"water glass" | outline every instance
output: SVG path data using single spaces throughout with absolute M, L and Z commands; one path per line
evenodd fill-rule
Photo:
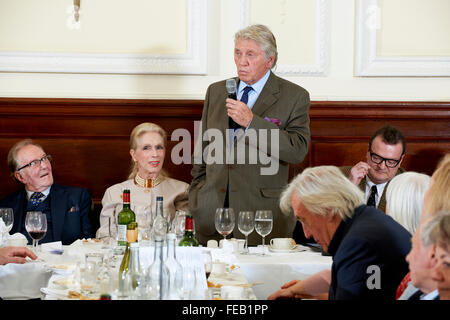
M 4 227 L 2 226 L 0 226 L 0 232 L 2 232 L 9 233 L 11 230 L 13 226 L 14 219 L 13 210 L 12 208 L 0 208 L 0 223 L 4 223 Z
M 257 210 L 255 216 L 255 230 L 256 230 L 258 234 L 262 236 L 262 256 L 265 256 L 265 236 L 267 236 L 272 231 L 273 223 L 273 218 L 272 211 L 270 210 Z

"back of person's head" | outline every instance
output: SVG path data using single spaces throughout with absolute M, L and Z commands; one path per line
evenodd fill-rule
M 14 172 L 18 169 L 20 164 L 17 158 L 17 153 L 18 155 L 19 150 L 26 146 L 31 145 L 33 145 L 40 148 L 40 149 L 44 150 L 42 146 L 36 143 L 31 139 L 28 138 L 20 141 L 13 145 L 9 151 L 7 158 L 7 161 L 9 169 L 13 178 L 17 181 L 14 176 Z
M 436 169 L 433 174 L 430 182 L 430 186 L 427 195 L 428 198 L 426 208 L 424 208 L 424 212 L 428 215 L 432 215 L 439 211 L 450 211 L 450 154 L 446 154 L 441 160 L 438 164 Z
M 137 151 L 139 139 L 142 135 L 148 132 L 155 132 L 161 135 L 164 144 L 164 148 L 168 147 L 167 146 L 167 134 L 165 130 L 161 127 L 154 123 L 146 122 L 138 125 L 133 129 L 130 135 L 129 145 L 131 149 Z M 133 179 L 136 175 L 138 171 L 138 168 L 136 163 L 132 161 L 130 173 L 128 178 Z M 159 175 L 167 175 L 163 169 Z
M 434 244 L 438 245 L 444 248 L 450 248 L 450 211 L 439 211 L 431 217 L 425 221 L 421 231 L 421 238 L 423 245 L 428 246 Z
M 400 141 L 402 144 L 402 155 L 405 154 L 406 150 L 406 140 L 404 136 L 400 130 L 395 127 L 389 125 L 385 125 L 377 130 L 372 136 L 369 142 L 369 150 L 371 150 L 372 143 L 375 138 L 379 136 L 380 136 L 383 142 L 389 145 L 395 145 L 399 143 Z
M 300 197 L 302 203 L 308 211 L 315 214 L 324 216 L 331 215 L 337 215 L 344 219 L 353 215 L 354 209 L 363 203 L 364 195 L 361 190 L 347 179 L 337 167 L 333 166 L 319 166 L 305 169 L 301 174 L 297 175 L 281 194 L 280 207 L 285 214 L 291 212 L 291 199 L 294 192 Z
M 273 56 L 274 58 L 274 62 L 272 66 L 272 70 L 276 65 L 277 59 L 278 57 L 277 46 L 275 37 L 267 26 L 259 24 L 251 25 L 247 27 L 242 29 L 235 33 L 235 43 L 238 39 L 247 40 L 252 40 L 256 42 L 260 47 L 265 54 L 266 61 Z
M 430 178 L 428 175 L 410 171 L 412 172 L 406 172 L 396 176 L 390 181 L 386 191 L 386 212 L 396 221 L 400 224 L 413 235 L 419 223 L 423 208 L 424 197 L 425 193 L 429 186 Z

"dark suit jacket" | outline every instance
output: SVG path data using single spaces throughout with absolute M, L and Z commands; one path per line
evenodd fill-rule
M 62 241 L 62 245 L 68 245 L 78 239 L 96 237 L 91 223 L 89 217 L 92 202 L 91 197 L 87 189 L 53 184 L 49 192 L 53 232 L 53 237 L 54 241 Z M 0 200 L 0 206 L 13 208 L 14 214 L 14 222 L 11 234 L 22 231 L 30 243 L 33 243 L 25 229 L 25 219 L 28 199 L 27 199 L 25 187 Z
M 395 300 L 396 291 L 399 284 L 408 271 L 408 265 L 405 259 L 411 248 L 410 240 L 411 236 L 409 232 L 389 216 L 372 207 L 361 205 L 355 209 L 354 216 L 341 222 L 330 242 L 328 252 L 333 256 L 332 272 L 329 296 L 329 300 L 352 299 L 382 299 Z M 379 288 L 370 289 L 368 284 L 376 285 L 379 280 Z
M 264 87 L 252 109 L 253 117 L 249 129 L 279 129 L 279 139 L 272 144 L 271 138 L 264 140 L 268 143 L 265 154 L 270 154 L 271 148 L 279 147 L 279 156 L 276 160 L 279 164 L 278 172 L 274 175 L 261 175 L 261 169 L 270 166 L 260 162 L 260 154 L 256 164 L 250 164 L 248 156 L 248 150 L 259 146 L 250 146 L 247 139 L 238 140 L 234 145 L 234 154 L 237 154 L 237 146 L 239 142 L 245 141 L 246 153 L 245 164 L 237 164 L 235 159 L 232 164 L 222 163 L 207 164 L 202 156 L 201 163 L 194 157 L 194 165 L 191 173 L 193 178 L 189 190 L 189 208 L 195 219 L 196 231 L 196 236 L 201 243 L 205 244 L 207 240 L 214 238 L 220 238 L 215 230 L 214 215 L 217 207 L 223 207 L 227 186 L 229 184 L 229 206 L 234 209 L 236 217 L 236 226 L 233 232 L 234 237 L 244 237 L 237 229 L 237 215 L 240 210 L 250 210 L 267 209 L 272 210 L 274 220 L 273 229 L 268 238 L 291 236 L 295 223 L 294 215 L 287 216 L 281 213 L 279 206 L 280 193 L 287 183 L 289 170 L 289 163 L 298 163 L 303 160 L 308 150 L 310 135 L 308 110 L 310 105 L 309 93 L 300 86 L 278 77 L 271 73 Z M 213 128 L 218 129 L 225 140 L 227 136 L 228 120 L 225 103 L 227 96 L 225 81 L 220 81 L 209 86 L 205 99 L 202 117 L 202 131 Z M 261 237 L 254 231 L 249 237 L 249 244 L 261 244 Z M 264 118 L 279 119 L 281 126 L 276 124 Z M 205 140 L 200 147 L 202 152 L 210 142 Z M 226 160 L 226 147 L 224 142 L 222 151 Z M 257 132 L 259 144 L 263 137 Z

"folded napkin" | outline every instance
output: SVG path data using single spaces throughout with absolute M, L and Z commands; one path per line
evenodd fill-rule
M 57 242 L 53 242 L 45 243 L 41 244 L 41 248 L 42 252 L 47 252 L 59 254 L 62 254 L 63 250 L 62 242 L 60 241 L 55 241 Z

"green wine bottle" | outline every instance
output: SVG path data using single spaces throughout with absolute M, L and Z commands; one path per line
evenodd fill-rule
M 127 227 L 131 222 L 135 222 L 135 213 L 131 210 L 130 205 L 130 190 L 126 188 L 123 192 L 123 209 L 119 212 L 118 217 L 118 246 L 127 246 Z
M 195 246 L 195 247 L 199 246 L 199 242 L 195 239 L 194 235 L 193 218 L 191 214 L 187 213 L 186 215 L 185 226 L 185 231 L 184 236 L 180 242 L 179 241 L 179 246 Z

